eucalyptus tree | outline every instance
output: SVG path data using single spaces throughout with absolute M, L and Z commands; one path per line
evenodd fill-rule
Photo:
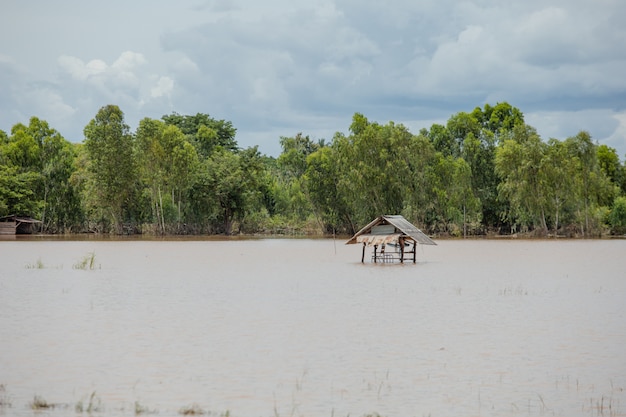
M 166 231 L 166 223 L 176 220 L 177 224 L 181 221 L 183 198 L 191 185 L 193 176 L 198 164 L 198 157 L 195 149 L 186 139 L 184 135 L 177 126 L 167 125 L 162 121 L 146 118 L 140 121 L 136 134 L 136 139 L 138 170 L 140 176 L 149 189 L 152 215 L 162 234 Z M 166 211 L 165 207 L 171 208 Z
M 626 192 L 626 178 L 624 166 L 620 161 L 619 157 L 615 149 L 604 144 L 597 146 L 597 155 L 599 167 L 606 176 L 616 185 L 620 188 L 622 194 Z
M 557 234 L 565 216 L 567 222 L 570 213 L 575 204 L 577 198 L 576 185 L 576 163 L 567 152 L 567 148 L 564 142 L 554 139 L 550 139 L 547 144 L 544 155 L 540 164 L 540 179 L 542 186 L 545 190 L 547 209 L 552 222 L 554 233 Z
M 615 199 L 612 206 L 608 219 L 611 230 L 613 234 L 619 234 L 621 235 L 626 234 L 626 197 L 620 196 Z
M 568 137 L 565 141 L 569 156 L 576 164 L 576 176 L 579 206 L 577 210 L 580 230 L 583 235 L 593 232 L 599 232 L 603 221 L 603 214 L 601 208 L 610 206 L 618 192 L 616 188 L 602 170 L 598 160 L 597 145 L 593 143 L 591 136 L 588 132 L 582 131 L 572 137 Z
M 483 108 L 477 107 L 473 110 L 472 114 L 476 120 L 478 120 L 483 128 L 492 132 L 497 138 L 510 131 L 516 126 L 524 124 L 524 117 L 522 111 L 506 102 L 502 102 L 492 106 L 486 103 Z
M 457 158 L 447 152 L 436 151 L 434 144 L 423 133 L 413 137 L 411 141 L 409 150 L 406 154 L 407 169 L 406 190 L 402 212 L 404 216 L 424 228 L 428 228 L 429 231 L 434 231 L 437 222 L 436 209 L 436 185 L 438 181 L 437 173 L 435 168 L 440 158 Z
M 323 143 L 313 141 L 307 136 L 299 133 L 292 137 L 281 137 L 280 140 L 282 151 L 276 161 L 277 168 L 281 174 L 277 180 L 277 186 L 282 187 L 287 203 L 284 213 L 298 220 L 305 220 L 310 214 L 312 210 L 311 202 L 307 194 L 303 176 L 307 168 L 307 157 L 320 148 Z
M 313 210 L 322 223 L 325 230 L 329 232 L 337 232 L 354 233 L 355 229 L 345 192 L 340 187 L 341 179 L 337 147 L 332 145 L 321 147 L 309 155 L 306 160 L 307 166 L 304 179 Z
M 194 221 L 208 227 L 211 231 L 224 233 L 228 235 L 232 233 L 234 221 L 241 221 L 253 203 L 260 197 L 259 186 L 259 179 L 261 175 L 262 165 L 257 147 L 236 152 L 232 152 L 222 148 L 215 149 L 207 159 L 201 162 L 197 171 L 194 182 L 189 192 L 193 197 L 191 202 Z
M 55 130 L 49 127 L 47 122 L 35 118 L 31 118 L 28 130 L 40 145 L 41 149 L 41 171 L 43 175 L 43 206 L 41 218 L 44 231 L 63 231 L 70 230 L 78 225 L 83 217 L 80 208 L 80 197 L 78 192 L 71 183 L 70 179 L 75 169 L 74 162 L 75 156 L 74 147 Z
M 545 191 L 540 180 L 540 166 L 545 153 L 546 144 L 542 140 L 533 127 L 526 125 L 519 125 L 514 127 L 508 136 L 495 151 L 495 170 L 501 180 L 498 186 L 499 198 L 508 203 L 508 210 L 504 214 L 515 230 L 515 225 L 520 225 L 523 231 L 535 228 L 547 233 L 546 212 L 546 198 Z
M 133 138 L 125 121 L 123 113 L 117 105 L 108 105 L 101 108 L 96 115 L 84 128 L 85 146 L 89 160 L 88 170 L 93 176 L 95 188 L 91 190 L 94 194 L 95 200 L 99 208 L 103 210 L 103 216 L 111 220 L 117 233 L 123 233 L 124 213 L 130 204 L 130 199 L 134 191 L 136 176 L 136 168 L 133 142 Z
M 162 116 L 162 120 L 167 124 L 177 126 L 186 136 L 190 143 L 196 147 L 200 159 L 205 159 L 209 157 L 215 148 L 219 148 L 231 151 L 235 151 L 239 148 L 235 139 L 236 129 L 230 121 L 214 119 L 207 114 L 199 113 L 195 115 L 181 115 L 177 113 Z
M 460 156 L 461 152 L 461 145 L 452 135 L 446 126 L 439 124 L 432 124 L 430 130 L 422 132 L 422 136 L 427 137 L 432 143 L 436 151 L 441 152 L 443 156 L 454 156 L 452 157 Z
M 410 175 L 408 157 L 413 140 L 413 135 L 402 125 L 397 125 L 393 122 L 383 125 L 373 122 L 369 122 L 365 116 L 357 113 L 354 117 L 350 129 L 352 133 L 349 137 L 336 137 L 339 156 L 339 164 L 342 170 L 341 176 L 346 182 L 340 182 L 340 191 L 344 192 L 350 203 L 358 224 L 362 224 L 381 214 L 390 213 L 401 213 L 404 206 L 405 193 Z

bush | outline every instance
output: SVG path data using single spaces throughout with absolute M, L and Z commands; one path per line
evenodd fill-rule
M 615 199 L 608 218 L 611 229 L 611 234 L 622 234 L 626 233 L 626 197 L 621 196 Z

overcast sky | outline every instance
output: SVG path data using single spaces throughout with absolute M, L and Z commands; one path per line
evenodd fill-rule
M 543 138 L 564 139 L 586 129 L 596 142 L 616 148 L 622 161 L 626 153 L 626 0 L 532 0 L 516 1 L 482 0 L 457 1 L 447 0 L 262 0 L 153 0 L 147 1 L 3 0 L 0 11 L 0 129 L 8 133 L 15 123 L 27 123 L 31 115 L 45 120 L 71 142 L 82 142 L 84 126 L 107 104 L 118 104 L 133 132 L 143 117 L 158 118 L 173 111 L 182 114 L 206 113 L 217 119 L 232 120 L 240 147 L 259 145 L 260 152 L 275 156 L 280 153 L 279 138 L 302 133 L 314 139 L 331 139 L 336 131 L 347 133 L 354 112 L 363 113 L 370 121 L 403 123 L 414 133 L 435 123 L 445 123 L 452 114 L 503 101 L 519 108 Z

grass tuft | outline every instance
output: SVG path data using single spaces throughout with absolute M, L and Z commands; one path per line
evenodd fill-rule
M 100 265 L 96 265 L 95 261 L 96 257 L 95 255 L 95 251 L 90 253 L 86 255 L 79 261 L 75 264 L 73 265 L 73 269 L 88 270 L 100 269 Z
M 145 406 L 143 406 L 137 401 L 135 401 L 135 407 L 134 411 L 135 415 L 150 414 L 154 414 L 158 412 L 156 410 L 152 410 Z
M 33 400 L 30 404 L 30 408 L 34 410 L 38 410 L 49 409 L 54 408 L 54 404 L 50 403 L 47 402 L 43 397 L 36 395 L 35 395 Z
M 6 388 L 4 384 L 0 384 L 0 408 L 9 407 L 13 406 L 12 405 L 10 399 L 6 393 Z
M 103 409 L 100 398 L 96 396 L 96 391 L 93 391 L 89 398 L 89 402 L 85 408 L 82 400 L 78 402 L 75 406 L 75 412 L 80 413 L 86 412 L 90 414 L 94 412 L 99 412 L 103 411 Z
M 35 263 L 30 263 L 26 265 L 26 269 L 43 269 L 46 267 L 41 259 L 39 257 Z
M 183 407 L 179 410 L 179 414 L 188 416 L 203 415 L 207 414 L 207 412 L 201 408 L 198 404 L 193 404 L 190 406 Z

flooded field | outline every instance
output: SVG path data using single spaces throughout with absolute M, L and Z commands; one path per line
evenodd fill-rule
M 236 417 L 293 416 L 388 416 L 626 416 L 626 240 L 565 241 L 439 240 L 438 246 L 418 247 L 418 263 L 401 265 L 360 264 L 361 247 L 331 240 L 129 241 L 48 241 L 19 239 L 0 242 L 0 416 L 82 415 L 125 416 L 153 413 L 167 417 L 201 412 Z

